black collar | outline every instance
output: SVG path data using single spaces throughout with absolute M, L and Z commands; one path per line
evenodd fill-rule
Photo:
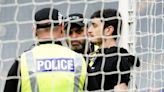
M 55 44 L 62 45 L 61 41 L 40 41 L 36 44 L 38 45 L 47 44 Z
M 36 44 L 38 45 L 47 44 L 56 44 L 64 46 L 68 46 L 67 45 L 66 41 L 62 40 L 63 41 L 56 41 L 48 40 L 46 41 L 40 41 Z
M 113 47 L 107 48 L 100 48 L 98 49 L 98 53 L 102 53 L 104 50 L 104 54 L 119 53 L 117 52 L 124 53 L 128 53 L 128 51 L 126 49 L 114 46 Z

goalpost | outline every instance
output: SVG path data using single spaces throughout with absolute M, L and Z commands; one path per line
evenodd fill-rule
M 118 10 L 121 14 L 123 22 L 122 26 L 122 30 L 123 30 L 121 34 L 121 37 L 119 41 L 120 43 L 118 44 L 122 47 L 126 48 L 130 53 L 135 54 L 135 45 L 136 41 L 135 37 L 136 27 L 135 29 L 136 25 L 136 20 L 135 18 L 136 14 L 135 16 L 136 12 L 136 0 L 119 0 L 119 6 Z
M 54 7 L 58 9 L 65 16 L 75 12 L 84 13 L 85 17 L 89 18 L 91 14 L 95 11 L 99 9 L 110 8 L 114 8 L 119 10 L 122 16 L 123 22 L 122 34 L 119 42 L 119 46 L 126 48 L 131 54 L 136 55 L 140 58 L 141 64 L 140 68 L 133 68 L 132 73 L 132 80 L 129 86 L 129 92 L 151 92 L 149 91 L 156 92 L 164 92 L 164 0 L 0 0 L 0 92 L 3 92 L 3 87 L 4 89 L 5 82 L 8 78 L 6 77 L 7 73 L 13 62 L 22 52 L 30 48 L 35 39 L 34 39 L 33 35 L 30 31 L 32 30 L 33 18 L 34 13 L 39 9 L 45 7 Z
M 136 0 L 119 0 L 119 6 L 118 10 L 121 14 L 123 22 L 122 25 L 122 31 L 121 36 L 119 42 L 119 46 L 123 47 L 128 50 L 128 52 L 134 55 L 136 54 L 136 46 L 135 48 L 136 40 L 135 34 L 136 30 L 136 7 L 137 3 L 136 5 Z M 136 77 L 135 68 L 133 69 L 132 67 L 131 75 L 131 79 L 129 83 L 129 92 L 137 92 Z
M 133 88 L 132 90 L 131 91 L 136 88 L 137 90 L 135 91 L 139 92 L 164 92 L 164 62 L 163 64 L 164 58 L 164 51 L 163 53 L 164 47 L 164 0 L 122 0 L 122 2 L 118 1 L 120 2 L 120 13 L 121 11 L 124 19 L 125 17 L 126 22 L 124 21 L 126 25 L 122 25 L 128 30 L 124 30 L 121 39 L 121 45 L 129 50 L 131 54 L 136 54 L 140 57 L 141 61 L 141 65 L 139 69 L 134 68 L 132 72 L 133 76 L 133 79 L 132 84 L 129 85 Z

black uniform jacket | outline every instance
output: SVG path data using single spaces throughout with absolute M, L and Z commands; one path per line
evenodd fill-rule
M 118 84 L 119 83 L 126 83 L 128 85 L 129 80 L 130 82 L 130 71 L 131 67 L 135 66 L 139 67 L 140 65 L 139 59 L 132 55 L 128 54 L 127 50 L 126 50 L 122 48 L 115 47 L 111 47 L 111 48 L 98 49 L 96 57 L 94 57 L 94 63 L 91 67 L 91 71 L 89 72 L 93 75 L 88 77 L 91 78 L 96 78 L 96 79 L 98 83 L 98 88 L 94 90 L 99 90 L 101 89 L 106 90 L 110 90 L 114 88 L 114 86 Z

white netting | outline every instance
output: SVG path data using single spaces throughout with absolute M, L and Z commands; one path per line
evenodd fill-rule
M 3 90 L 6 78 L 6 75 L 15 58 L 19 56 L 23 51 L 29 49 L 33 43 L 34 39 L 32 32 L 33 17 L 35 12 L 39 9 L 45 7 L 49 7 L 51 6 L 59 9 L 64 16 L 68 16 L 69 14 L 78 12 L 83 13 L 85 17 L 89 18 L 91 14 L 95 11 L 99 9 L 109 8 L 113 8 L 118 9 L 120 0 L 0 0 L 0 92 L 3 92 Z M 137 87 L 138 92 L 150 92 L 150 90 L 160 90 L 164 89 L 164 26 L 164 0 L 128 0 L 129 3 L 125 10 L 127 14 L 132 14 L 132 16 L 130 15 L 130 18 L 127 23 L 132 23 L 132 27 L 126 30 L 130 31 L 136 27 L 135 34 L 134 33 L 134 29 L 132 33 L 131 31 L 132 36 L 128 36 L 131 35 L 126 36 L 133 39 L 126 41 L 122 41 L 131 45 L 130 51 L 140 57 L 142 63 L 140 69 L 134 69 L 134 75 L 133 79 L 132 84 Z M 129 6 L 133 4 L 135 6 Z M 131 92 L 135 90 L 132 89 Z M 128 45 L 124 46 L 127 47 Z
M 141 59 L 142 63 L 142 65 L 138 72 L 136 80 L 138 84 L 138 91 L 143 92 L 151 92 L 149 91 L 158 92 L 163 92 L 164 90 L 164 62 L 163 64 L 164 58 L 164 0 L 137 0 L 136 19 L 137 19 L 136 34 L 137 40 L 138 38 L 136 45 L 137 52 Z

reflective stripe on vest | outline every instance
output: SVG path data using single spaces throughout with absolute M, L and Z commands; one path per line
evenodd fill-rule
M 78 92 L 79 88 L 80 76 L 81 76 L 82 64 L 82 59 L 81 61 L 79 55 L 77 55 L 76 58 L 77 62 L 76 63 L 75 61 L 76 65 L 77 63 L 79 67 L 75 68 L 75 72 L 74 85 L 74 92 Z M 80 63 L 78 63 L 78 62 L 79 62 Z
M 32 92 L 39 92 L 39 89 L 38 89 L 37 79 L 36 79 L 36 69 L 35 69 L 35 66 L 33 61 L 34 61 L 33 54 L 32 51 L 27 52 L 26 57 L 27 57 L 27 66 L 29 70 L 28 73 L 30 77 L 29 79 L 30 79 L 31 89 Z M 34 67 L 32 68 L 32 67 Z M 32 69 L 32 70 L 31 69 Z M 30 70 L 31 70 L 31 71 Z
M 36 70 L 34 57 L 32 51 L 29 51 L 25 54 L 27 59 L 26 63 L 27 62 L 28 71 L 27 71 L 30 77 L 29 79 L 31 87 L 31 92 L 41 92 L 44 90 L 39 90 L 39 86 L 37 80 L 37 76 L 36 78 L 37 73 L 36 73 L 37 71 Z M 75 69 L 74 84 L 74 89 L 73 87 L 74 92 L 78 92 L 80 89 L 80 81 L 82 80 L 80 80 L 82 69 L 82 60 L 79 54 L 76 54 L 76 58 L 74 58 L 75 60 L 74 59 Z M 49 90 L 45 90 L 48 92 L 53 92 L 50 88 Z M 49 85 L 44 85 L 47 86 Z M 61 89 L 60 87 L 59 89 Z

